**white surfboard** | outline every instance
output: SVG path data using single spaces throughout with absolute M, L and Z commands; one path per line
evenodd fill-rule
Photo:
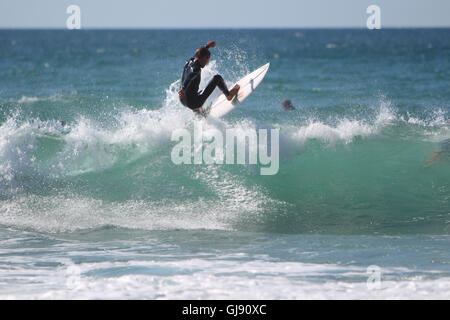
M 230 112 L 246 99 L 258 86 L 261 82 L 265 76 L 271 63 L 267 63 L 244 77 L 237 82 L 240 86 L 238 93 L 235 98 L 230 101 L 227 100 L 224 94 L 222 94 L 217 98 L 213 101 L 208 111 L 208 116 L 211 116 L 217 118 L 221 117 Z

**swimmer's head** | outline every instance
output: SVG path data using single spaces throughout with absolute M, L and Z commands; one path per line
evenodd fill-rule
M 295 110 L 295 108 L 292 104 L 291 100 L 287 99 L 284 99 L 282 102 L 282 108 L 287 111 L 290 110 Z

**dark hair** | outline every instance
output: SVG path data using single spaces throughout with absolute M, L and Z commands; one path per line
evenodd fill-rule
M 195 53 L 195 57 L 200 59 L 204 57 L 210 57 L 210 52 L 207 47 L 203 46 L 199 48 L 198 48 Z

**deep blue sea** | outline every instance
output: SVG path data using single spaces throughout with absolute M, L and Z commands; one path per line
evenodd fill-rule
M 332 29 L 230 30 L 0 30 L 0 299 L 133 299 L 316 299 L 411 299 L 450 299 L 450 159 L 447 141 L 450 137 L 450 29 L 384 29 L 380 30 Z M 176 165 L 171 161 L 172 133 L 177 129 L 191 130 L 198 123 L 221 130 L 237 128 L 244 134 L 261 128 L 279 129 L 279 172 L 271 176 L 260 175 L 259 165 Z M 177 93 L 183 65 L 199 46 L 210 40 L 217 41 L 209 65 L 203 69 L 201 88 L 218 72 L 229 85 L 266 62 L 272 63 L 264 81 L 246 101 L 218 121 L 200 120 L 178 102 Z M 283 111 L 281 100 L 290 98 L 296 110 Z

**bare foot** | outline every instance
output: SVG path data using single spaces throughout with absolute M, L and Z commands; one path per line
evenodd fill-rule
M 228 101 L 230 101 L 237 95 L 238 91 L 240 88 L 241 87 L 237 84 L 229 91 L 229 95 L 227 96 L 226 97 Z

